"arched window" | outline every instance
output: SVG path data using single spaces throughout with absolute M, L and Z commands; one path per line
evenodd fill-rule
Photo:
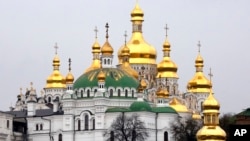
M 110 64 L 110 59 L 108 59 L 108 64 Z
M 119 98 L 121 94 L 121 90 L 119 89 L 118 89 L 118 96 Z
M 40 124 L 40 130 L 43 130 L 43 124 Z
M 58 137 L 58 141 L 62 141 L 62 134 L 59 134 Z
M 97 91 L 97 89 L 95 89 L 94 92 L 95 94 Z
M 203 106 L 202 108 L 203 102 L 202 103 L 201 101 L 200 106 L 201 111 L 203 111 Z
M 81 97 L 83 97 L 83 90 L 81 90 L 80 93 L 81 93 Z
M 113 89 L 110 89 L 110 96 L 113 96 Z
M 90 90 L 88 88 L 87 93 L 87 97 L 90 97 Z
M 39 129 L 39 125 L 37 123 L 36 125 L 36 131 L 40 130 Z
M 106 64 L 106 59 L 104 59 L 104 64 Z
M 168 141 L 168 132 L 166 130 L 164 133 L 164 141 Z
M 48 103 L 51 103 L 51 97 L 48 97 Z
M 134 90 L 132 90 L 132 97 L 134 97 Z
M 128 90 L 126 88 L 125 93 L 125 97 L 128 97 Z
M 7 126 L 6 124 L 7 128 L 9 128 L 9 124 L 10 126 L 9 120 L 7 120 Z
M 85 122 L 84 120 L 85 124 L 85 130 L 88 130 L 89 128 L 89 116 L 87 115 L 85 115 Z
M 110 136 L 110 140 L 113 141 L 114 141 L 114 131 L 111 131 Z
M 93 124 L 92 128 L 93 126 L 93 130 L 95 130 L 95 120 L 94 118 L 92 122 L 94 122 L 91 124 Z
M 77 122 L 78 126 L 78 131 L 82 130 L 81 129 L 81 121 L 80 118 Z

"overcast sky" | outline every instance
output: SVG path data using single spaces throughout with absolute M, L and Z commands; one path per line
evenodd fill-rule
M 101 45 L 105 42 L 105 23 L 109 21 L 110 29 L 110 42 L 115 51 L 114 56 L 114 67 L 117 63 L 117 51 L 124 42 L 123 32 L 127 30 L 130 39 L 132 26 L 130 20 L 130 12 L 135 7 L 136 0 L 76 0 L 72 1 L 66 0 L 44 0 L 40 1 L 28 0 L 0 0 L 0 86 L 1 90 L 0 99 L 0 110 L 8 110 L 11 104 L 15 106 L 20 87 L 22 87 L 25 94 L 25 88 L 30 87 L 30 82 L 33 82 L 38 94 L 45 86 L 47 77 L 52 73 L 52 61 L 55 52 L 54 45 L 57 41 L 59 47 L 58 52 L 61 62 L 60 70 L 62 74 L 66 75 L 68 71 L 68 58 L 71 57 L 72 61 L 72 71 L 76 79 L 81 75 L 86 68 L 90 66 L 92 55 L 90 50 L 95 38 L 94 27 L 98 26 L 98 39 Z M 214 77 L 212 79 L 215 96 L 221 105 L 221 113 L 233 112 L 237 113 L 250 106 L 250 71 L 249 54 L 250 50 L 249 46 L 250 34 L 250 0 L 178 0 L 140 0 L 139 5 L 143 9 L 144 13 L 143 33 L 146 40 L 157 49 L 157 63 L 161 60 L 163 55 L 162 51 L 162 47 L 165 37 L 165 23 L 169 26 L 168 36 L 171 43 L 171 58 L 178 66 L 179 84 L 181 92 L 185 92 L 187 83 L 194 75 L 195 71 L 194 63 L 198 50 L 197 44 L 200 39 L 201 43 L 201 54 L 205 62 L 204 73 L 207 75 L 211 66 Z

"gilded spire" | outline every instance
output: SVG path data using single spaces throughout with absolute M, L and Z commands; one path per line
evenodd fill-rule
M 198 141 L 216 140 L 225 141 L 226 139 L 226 134 L 224 130 L 220 128 L 219 123 L 219 112 L 220 106 L 219 102 L 215 99 L 212 93 L 212 91 L 210 88 L 210 92 L 208 97 L 207 98 L 203 103 L 203 105 L 204 123 L 203 127 L 197 132 L 196 136 Z
M 198 93 L 209 93 L 212 86 L 211 80 L 210 82 L 209 79 L 207 79 L 203 72 L 204 62 L 202 57 L 200 53 L 200 51 L 201 45 L 199 40 L 198 45 L 198 55 L 195 61 L 196 72 L 194 77 L 188 82 L 187 88 L 189 92 Z
M 51 75 L 47 78 L 47 81 L 46 88 L 66 88 L 65 81 L 65 77 L 62 75 L 61 74 L 59 70 L 60 62 L 60 60 L 57 54 L 58 53 L 57 51 L 58 49 L 57 42 L 54 47 L 55 49 L 55 56 L 53 60 L 53 71 Z
M 94 30 L 95 34 L 95 41 L 93 45 L 92 44 L 92 48 L 93 60 L 91 66 L 87 69 L 85 70 L 85 74 L 86 73 L 92 70 L 99 69 L 101 66 L 100 58 L 99 55 L 100 57 L 101 48 L 99 42 L 98 44 L 97 36 L 98 30 L 96 26 Z
M 164 78 L 178 78 L 177 71 L 178 68 L 176 64 L 172 61 L 170 57 L 170 53 L 171 49 L 170 48 L 171 46 L 168 40 L 167 35 L 168 28 L 167 24 L 165 28 L 166 32 L 166 38 L 164 43 L 163 44 L 163 60 L 157 65 L 158 75 L 157 73 L 157 78 L 163 77 Z
M 66 77 L 66 84 L 72 84 L 74 80 L 74 77 L 72 73 L 71 72 L 71 58 L 68 59 L 69 67 L 68 69 L 69 71 Z

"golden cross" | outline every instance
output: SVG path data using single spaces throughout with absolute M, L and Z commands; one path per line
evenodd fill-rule
M 109 26 L 107 22 L 105 26 L 106 30 L 106 39 L 110 38 L 109 37 L 108 32 Z
M 213 74 L 211 69 L 210 67 L 209 73 L 210 74 L 208 74 L 210 78 L 210 83 L 212 80 Z
M 97 34 L 98 30 L 96 26 L 95 25 L 95 30 L 94 28 L 95 34 L 95 38 L 97 38 Z
M 199 40 L 197 45 L 198 47 L 198 52 L 200 53 L 201 44 Z
M 69 71 L 71 71 L 71 59 L 70 57 L 68 61 L 69 63 Z
M 127 32 L 126 29 L 124 34 L 125 40 L 125 45 L 127 41 L 126 42 L 127 36 Z
M 58 47 L 56 42 L 54 47 L 55 49 L 55 54 L 57 54 Z

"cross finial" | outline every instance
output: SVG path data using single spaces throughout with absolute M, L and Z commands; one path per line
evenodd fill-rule
M 199 40 L 197 45 L 198 47 L 198 52 L 200 53 L 201 44 Z
M 125 44 L 126 46 L 127 38 L 127 32 L 126 29 L 124 34 L 125 40 Z
M 98 30 L 96 25 L 94 30 L 95 32 L 95 38 L 97 38 L 97 36 Z
M 107 22 L 105 26 L 106 30 L 106 39 L 110 38 L 109 37 L 108 32 L 109 26 Z
M 169 29 L 167 25 L 167 23 L 164 29 L 166 30 L 166 38 L 167 36 L 167 32 Z
M 33 89 L 33 82 L 30 82 L 30 85 L 32 91 Z
M 58 47 L 56 42 L 54 47 L 55 49 L 55 54 L 57 54 Z
M 20 95 L 22 95 L 22 88 L 20 88 Z
M 212 69 L 210 67 L 209 73 L 210 74 L 208 74 L 210 78 L 210 83 L 212 81 L 213 73 L 212 74 Z
M 68 61 L 69 63 L 69 71 L 71 71 L 71 59 L 70 57 Z

